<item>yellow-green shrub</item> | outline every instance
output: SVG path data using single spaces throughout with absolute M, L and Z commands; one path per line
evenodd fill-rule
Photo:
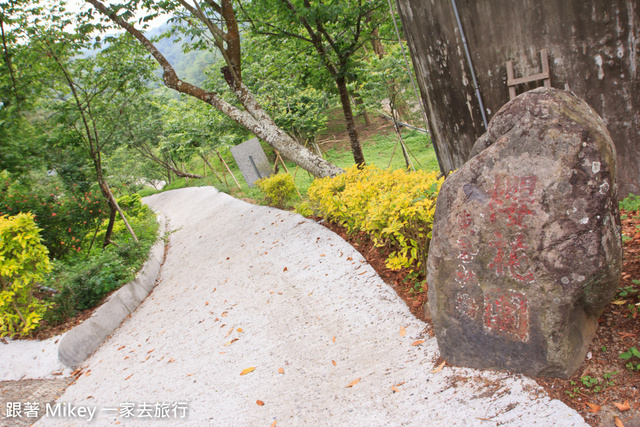
M 258 180 L 256 184 L 261 191 L 264 192 L 268 203 L 279 208 L 283 208 L 287 202 L 290 202 L 296 196 L 296 188 L 292 176 L 286 172 L 281 174 L 276 174 L 269 177 Z
M 314 215 L 314 212 L 310 205 L 311 204 L 307 201 L 303 201 L 299 203 L 298 203 L 295 208 L 295 212 L 303 216 L 308 218 Z
M 387 260 L 387 266 L 392 269 L 407 267 L 416 272 L 425 267 L 431 235 L 436 198 L 443 181 L 436 172 L 428 172 L 424 171 L 408 172 L 404 170 L 387 171 L 371 166 L 360 169 L 354 166 L 335 178 L 324 178 L 315 180 L 308 190 L 310 201 L 322 215 L 345 226 L 349 232 L 363 231 L 369 234 L 379 246 L 388 245 L 396 249 Z
M 22 213 L 12 217 L 0 216 L 0 336 L 26 336 L 29 332 L 37 327 L 49 305 L 36 299 L 33 295 L 33 289 L 51 269 L 48 256 L 48 249 L 41 243 L 40 230 L 36 225 L 32 214 Z

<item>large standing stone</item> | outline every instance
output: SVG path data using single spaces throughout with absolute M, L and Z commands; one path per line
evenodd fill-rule
M 270 176 L 273 172 L 270 164 L 259 142 L 258 138 L 253 138 L 236 146 L 231 147 L 230 150 L 234 158 L 240 169 L 243 176 L 249 187 L 253 187 L 256 181 Z
M 428 261 L 429 307 L 442 356 L 452 364 L 478 368 L 502 369 L 534 376 L 569 377 L 580 366 L 595 331 L 597 319 L 619 286 L 621 270 L 621 235 L 615 178 L 615 150 L 604 123 L 584 101 L 565 91 L 541 88 L 523 94 L 507 104 L 492 119 L 487 132 L 474 145 L 475 156 L 445 181 L 438 198 Z

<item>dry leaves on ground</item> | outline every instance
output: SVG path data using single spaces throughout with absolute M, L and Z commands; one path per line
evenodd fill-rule
M 357 378 L 348 385 L 347 384 L 346 388 L 350 388 L 354 386 L 355 385 L 360 382 L 361 378 Z
M 252 372 L 257 368 L 254 367 L 250 367 L 243 370 L 240 375 L 242 376 Z

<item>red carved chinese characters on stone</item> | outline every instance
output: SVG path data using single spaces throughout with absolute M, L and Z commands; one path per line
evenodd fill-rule
M 495 290 L 485 293 L 484 304 L 484 326 L 487 330 L 507 337 L 518 341 L 525 342 L 529 341 L 529 311 L 528 302 L 525 296 L 519 292 Z
M 511 242 L 506 242 L 500 232 L 494 232 L 495 240 L 489 242 L 490 246 L 496 249 L 494 259 L 489 263 L 488 267 L 495 270 L 496 276 L 501 277 L 507 270 L 512 278 L 521 283 L 533 283 L 535 279 L 526 251 L 528 248 L 524 241 L 525 237 L 523 233 L 516 234 Z
M 521 228 L 527 228 L 523 222 L 527 216 L 536 214 L 534 210 L 530 209 L 530 205 L 534 203 L 534 195 L 537 178 L 536 176 L 528 176 L 524 177 L 510 176 L 504 177 L 496 176 L 494 187 L 490 192 L 491 200 L 489 203 L 490 213 L 490 221 L 493 222 L 497 221 L 500 214 L 506 215 L 506 225 Z
M 481 309 L 478 305 L 475 299 L 469 295 L 465 293 L 458 293 L 456 297 L 456 309 L 461 313 L 465 315 L 474 320 L 478 317 L 478 315 L 481 311 Z

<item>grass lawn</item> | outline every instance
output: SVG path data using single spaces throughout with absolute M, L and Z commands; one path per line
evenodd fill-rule
M 381 120 L 377 120 L 370 128 L 359 127 L 361 144 L 366 162 L 382 168 L 400 169 L 406 167 L 405 162 L 397 136 L 390 125 L 386 124 Z M 220 182 L 209 170 L 205 179 L 178 179 L 167 185 L 163 191 L 191 186 L 214 186 L 220 190 L 239 198 L 245 198 L 260 202 L 263 198 L 261 191 L 255 187 L 249 188 L 244 179 L 229 150 L 221 151 L 222 156 L 240 185 L 240 190 L 230 176 L 226 174 L 226 182 Z M 410 152 L 410 159 L 416 169 L 433 170 L 439 169 L 435 153 L 428 136 L 421 132 L 403 128 L 402 132 L 403 138 Z M 354 163 L 347 135 L 339 127 L 331 128 L 332 133 L 326 133 L 319 138 L 319 144 L 326 153 L 324 157 L 329 161 L 342 168 L 351 167 Z M 301 193 L 305 197 L 307 189 L 315 178 L 289 160 L 285 162 L 289 171 L 295 178 L 295 183 Z M 204 162 L 198 157 L 189 171 L 204 175 Z M 213 155 L 209 160 L 221 177 L 224 167 Z M 271 146 L 261 143 L 272 165 L 275 156 Z M 155 190 L 145 189 L 140 194 L 144 196 L 155 193 Z

